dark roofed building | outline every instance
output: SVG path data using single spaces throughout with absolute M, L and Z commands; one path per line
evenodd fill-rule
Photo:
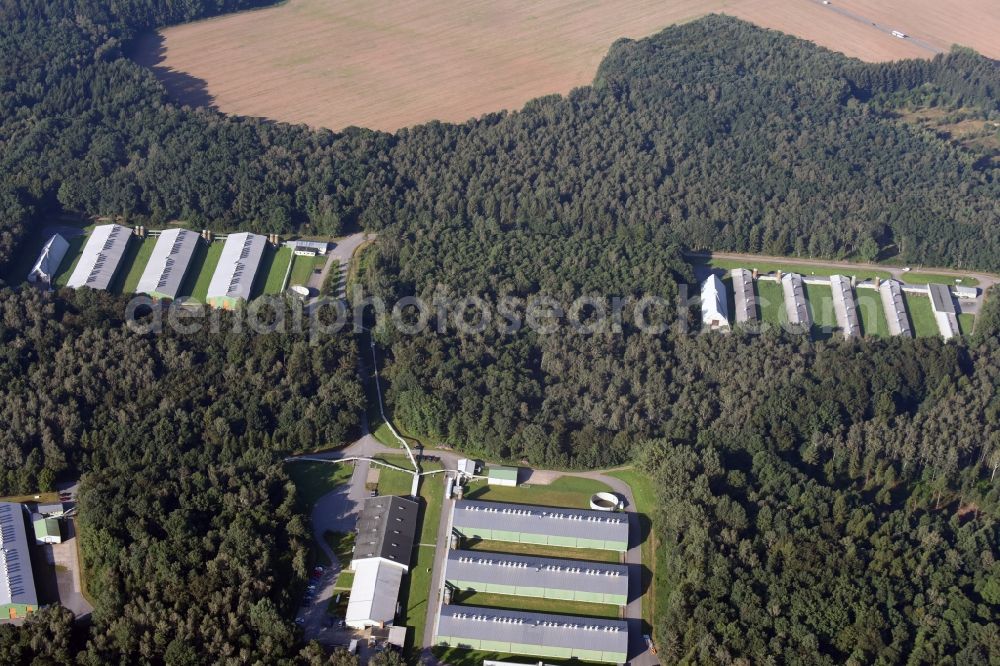
M 413 547 L 419 506 L 415 501 L 403 497 L 393 496 L 381 496 L 367 500 L 358 520 L 356 545 L 353 557 L 354 561 L 370 558 L 382 558 L 408 568 Z

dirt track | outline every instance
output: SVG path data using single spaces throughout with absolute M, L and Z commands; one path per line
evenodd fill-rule
M 339 129 L 354 124 L 388 131 L 434 119 L 459 122 L 489 112 L 520 107 L 531 98 L 588 84 L 611 43 L 619 37 L 642 37 L 711 12 L 728 13 L 764 26 L 782 30 L 869 61 L 928 56 L 958 41 L 1000 59 L 1000 17 L 993 0 L 832 0 L 829 6 L 818 0 L 628 0 L 598 3 L 575 0 L 500 0 L 496 2 L 412 0 L 291 0 L 283 5 L 175 27 L 146 38 L 137 49 L 137 60 L 152 67 L 178 98 L 191 104 L 215 104 L 221 111 Z M 898 28 L 911 37 L 898 40 L 888 32 Z

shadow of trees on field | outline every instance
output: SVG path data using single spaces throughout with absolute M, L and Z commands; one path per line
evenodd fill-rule
M 207 82 L 182 71 L 174 69 L 163 64 L 166 58 L 165 40 L 161 33 L 153 31 L 145 34 L 136 39 L 128 52 L 128 56 L 136 63 L 151 70 L 155 76 L 165 88 L 169 96 L 176 102 L 194 107 L 206 107 L 217 110 L 214 97 L 209 93 Z

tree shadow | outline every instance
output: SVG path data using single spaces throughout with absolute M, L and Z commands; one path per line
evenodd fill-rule
M 153 31 L 142 35 L 135 40 L 128 51 L 128 56 L 139 65 L 148 68 L 165 88 L 169 97 L 179 103 L 195 107 L 205 107 L 217 110 L 214 96 L 209 92 L 207 82 L 191 75 L 165 65 L 166 55 L 165 39 L 161 33 Z

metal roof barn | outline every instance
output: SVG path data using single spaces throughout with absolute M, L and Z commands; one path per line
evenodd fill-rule
M 735 318 L 738 325 L 756 321 L 756 298 L 753 281 L 753 275 L 749 269 L 733 269 L 731 273 L 734 289 L 735 311 Z
M 812 324 L 811 318 L 806 300 L 802 275 L 793 273 L 783 275 L 781 279 L 788 323 L 794 326 L 799 326 L 803 328 L 810 328 Z
M 27 277 L 28 281 L 33 283 L 40 280 L 49 284 L 53 281 L 60 265 L 69 248 L 69 243 L 60 234 L 55 234 L 50 238 L 42 249 L 31 271 Z
M 619 605 L 625 605 L 628 600 L 628 568 L 623 565 L 473 551 L 453 551 L 449 552 L 445 578 L 448 583 L 460 589 L 469 589 L 491 594 L 501 594 Z
M 608 663 L 626 663 L 628 654 L 628 631 L 626 622 L 618 620 L 603 620 L 570 616 L 509 611 L 479 607 L 446 605 L 441 609 L 435 643 L 449 646 L 483 651 Z
M 77 288 L 86 286 L 95 289 L 108 289 L 121 263 L 132 235 L 131 230 L 123 226 L 115 224 L 108 224 L 95 227 L 85 245 L 79 260 L 67 283 L 68 287 Z
M 950 289 L 946 285 L 938 284 L 928 284 L 927 288 L 931 301 L 935 319 L 942 337 L 947 340 L 959 335 L 959 328 L 955 306 Z
M 702 283 L 700 295 L 702 320 L 703 327 L 707 330 L 728 330 L 730 326 L 728 318 L 728 306 L 726 292 L 722 282 L 717 275 L 712 274 Z
M 408 569 L 413 549 L 419 505 L 414 501 L 403 497 L 393 496 L 381 496 L 367 499 L 357 522 L 357 535 L 353 558 L 354 562 L 369 558 L 382 558 Z
M 842 275 L 832 275 L 830 281 L 834 303 L 834 308 L 837 321 L 846 339 L 861 337 L 860 321 L 850 279 Z
M 880 284 L 879 290 L 890 333 L 893 337 L 899 335 L 910 338 L 914 337 L 912 331 L 907 313 L 900 282 L 893 280 L 886 280 Z
M 216 269 L 211 279 L 205 298 L 209 304 L 218 307 L 231 308 L 236 306 L 239 301 L 246 301 L 250 298 L 256 273 L 266 248 L 267 240 L 265 236 L 248 233 L 229 234 L 226 240 Z
M 585 548 L 623 552 L 627 550 L 629 538 L 629 524 L 627 516 L 597 511 L 478 501 L 462 500 L 455 503 L 453 522 L 456 531 L 467 538 L 568 547 Z
M 5 617 L 24 617 L 38 608 L 38 600 L 33 575 L 24 512 L 21 504 L 0 501 L 0 613 Z
M 173 229 L 162 232 L 156 243 L 136 288 L 136 293 L 144 293 L 156 298 L 176 299 L 200 237 L 197 233 L 183 229 Z
M 353 564 L 354 576 L 345 617 L 345 624 L 355 628 L 361 628 L 384 625 L 393 622 L 395 615 L 398 596 L 404 571 L 401 567 L 378 558 L 370 558 Z

